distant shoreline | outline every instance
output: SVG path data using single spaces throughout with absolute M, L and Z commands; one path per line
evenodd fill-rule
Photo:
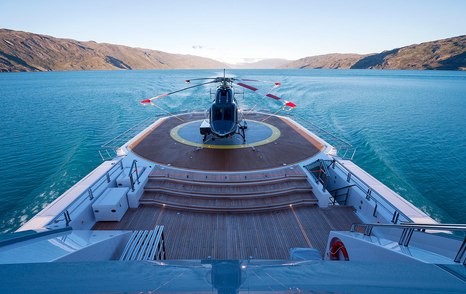
M 229 64 L 208 58 L 191 55 L 174 54 L 150 49 L 134 48 L 122 45 L 116 45 L 104 43 L 88 42 L 56 38 L 49 36 L 5 29 L 0 29 L 0 72 L 30 72 L 100 70 L 117 70 L 204 69 L 284 69 L 288 68 L 301 69 L 366 69 L 419 70 L 443 70 L 466 71 L 466 35 L 412 45 L 372 54 L 344 54 L 336 53 L 307 57 L 292 61 L 283 59 L 266 59 L 249 63 Z

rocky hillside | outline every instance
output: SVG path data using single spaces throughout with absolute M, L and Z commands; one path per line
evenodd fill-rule
M 281 66 L 283 68 L 302 68 L 300 69 L 309 68 L 313 68 L 320 69 L 324 68 L 329 69 L 347 69 L 354 65 L 357 61 L 368 55 L 350 54 L 343 54 L 335 53 L 333 54 L 329 54 L 307 57 L 297 60 Z
M 466 35 L 456 37 L 407 46 L 375 54 L 364 55 L 352 54 L 330 54 L 303 58 L 282 66 L 286 68 L 340 68 L 363 69 L 412 69 L 423 70 L 427 69 L 438 70 L 466 70 Z
M 354 64 L 351 68 L 358 69 L 364 69 L 368 68 L 375 69 L 413 69 L 422 70 L 426 69 L 447 70 L 466 70 L 466 35 L 456 37 L 418 44 L 395 49 L 377 54 L 371 55 L 361 59 Z
M 68 39 L 61 39 L 48 36 L 4 29 L 0 29 L 0 71 L 41 71 L 138 69 L 167 69 L 182 68 L 187 69 L 204 68 L 298 68 L 361 69 L 422 69 L 457 70 L 466 70 L 466 35 L 408 46 L 370 55 L 350 54 L 330 54 L 307 57 L 291 62 L 281 59 L 268 59 L 257 62 L 234 65 L 229 65 L 211 59 L 189 55 L 172 54 L 160 51 L 94 42 L 84 42 Z
M 165 69 L 182 68 L 186 69 L 197 68 L 226 68 L 225 64 L 211 59 L 195 56 L 174 54 L 153 50 L 101 43 L 76 41 L 69 39 L 61 39 L 48 36 L 4 29 L 0 29 L 0 71 L 54 71 L 77 70 L 103 70 L 126 69 Z

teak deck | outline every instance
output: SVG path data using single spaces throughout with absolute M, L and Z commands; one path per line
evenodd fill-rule
M 266 122 L 273 125 L 279 129 L 281 133 L 280 137 L 272 143 L 252 148 L 230 149 L 222 149 L 198 148 L 180 143 L 171 138 L 170 131 L 181 123 L 205 118 L 202 114 L 188 114 L 169 118 L 151 131 L 141 140 L 129 148 L 135 153 L 142 157 L 159 164 L 197 170 L 220 171 L 244 171 L 275 168 L 300 162 L 317 154 L 323 147 L 313 139 L 306 135 L 296 127 L 278 117 L 252 113 L 247 116 L 248 119 L 260 121 L 266 119 Z
M 158 225 L 164 225 L 166 259 L 204 259 L 210 257 L 216 259 L 289 259 L 289 249 L 299 247 L 313 247 L 324 253 L 330 230 L 349 230 L 352 223 L 360 221 L 351 207 L 335 206 L 320 209 L 317 205 L 317 199 L 302 168 L 296 164 L 317 154 L 324 149 L 324 145 L 308 134 L 297 125 L 280 117 L 254 113 L 247 117 L 252 120 L 263 120 L 279 129 L 281 134 L 277 140 L 254 148 L 228 149 L 197 148 L 180 143 L 171 138 L 170 131 L 182 122 L 174 116 L 163 121 L 130 146 L 133 152 L 157 164 L 149 178 L 139 208 L 129 210 L 120 222 L 99 222 L 93 228 L 97 230 L 152 230 Z M 189 114 L 178 117 L 185 122 L 203 119 L 201 114 Z
M 316 248 L 323 254 L 325 250 L 328 235 L 331 230 L 349 230 L 352 223 L 360 221 L 350 207 L 336 206 L 322 209 L 316 206 L 292 208 L 270 212 L 242 214 L 218 213 L 200 213 L 172 210 L 150 206 L 142 206 L 137 209 L 130 209 L 121 222 L 98 222 L 93 229 L 100 230 L 151 230 L 157 225 L 164 225 L 165 229 L 166 259 L 204 259 L 210 257 L 216 259 L 247 259 L 251 257 L 258 259 L 289 259 L 289 248 L 300 247 L 309 247 Z

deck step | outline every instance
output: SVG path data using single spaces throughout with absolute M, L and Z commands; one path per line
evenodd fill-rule
M 158 193 L 166 195 L 179 196 L 183 197 L 196 198 L 203 198 L 210 199 L 208 198 L 231 199 L 238 199 L 255 198 L 274 197 L 298 193 L 307 193 L 312 194 L 312 190 L 310 187 L 302 186 L 300 187 L 295 187 L 282 189 L 278 189 L 269 191 L 260 191 L 226 190 L 215 190 L 207 191 L 183 190 L 174 188 L 158 187 L 146 187 L 144 197 L 149 197 L 150 194 Z
M 279 185 L 285 183 L 293 182 L 302 183 L 307 183 L 307 176 L 291 176 L 275 178 L 257 179 L 242 180 L 237 180 L 233 181 L 220 179 L 215 181 L 199 179 L 183 178 L 177 178 L 162 176 L 149 176 L 148 182 L 154 184 L 193 185 L 202 187 L 203 186 L 211 187 L 224 186 L 258 186 Z
M 211 172 L 200 172 L 176 170 L 168 168 L 164 169 L 155 169 L 148 178 L 151 179 L 168 179 L 166 178 L 181 180 L 179 181 L 186 180 L 190 182 L 221 183 L 232 183 L 245 184 L 249 182 L 265 182 L 273 180 L 291 178 L 305 179 L 306 175 L 303 171 L 300 166 L 296 165 L 285 167 L 280 169 L 264 171 L 239 172 L 233 173 Z
M 168 207 L 186 210 L 190 210 L 210 212 L 218 211 L 219 212 L 241 212 L 264 211 L 279 209 L 282 209 L 290 206 L 307 205 L 316 205 L 318 201 L 313 195 L 305 192 L 293 193 L 273 197 L 251 198 L 203 198 L 166 195 L 159 193 L 145 194 L 140 203 L 146 205 L 153 205 L 163 207 Z
M 140 203 L 144 206 L 154 206 L 177 210 L 197 212 L 214 213 L 244 213 L 261 212 L 274 211 L 286 209 L 292 207 L 311 206 L 315 206 L 316 202 L 309 200 L 301 200 L 299 201 L 295 201 L 292 203 L 288 202 L 271 204 L 267 205 L 245 206 L 212 206 L 194 205 L 190 205 L 175 203 L 169 203 L 157 201 L 146 201 Z
M 318 202 L 306 177 L 299 167 L 260 172 L 223 174 L 202 172 L 185 172 L 169 170 L 166 175 L 160 172 L 151 174 L 140 201 L 144 205 L 151 205 L 191 211 L 216 212 L 247 212 L 268 211 L 286 208 L 290 206 L 309 205 L 316 205 Z

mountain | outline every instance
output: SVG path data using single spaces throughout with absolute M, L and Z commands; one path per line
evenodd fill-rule
M 168 69 L 181 68 L 185 69 L 200 68 L 227 68 L 226 64 L 211 59 L 189 55 L 172 54 L 160 51 L 94 42 L 84 42 L 68 39 L 62 39 L 49 36 L 4 29 L 0 29 L 0 71 L 55 71 L 78 70 L 104 70 L 127 69 Z
M 247 62 L 235 64 L 230 64 L 228 65 L 232 68 L 241 69 L 267 69 L 278 68 L 286 64 L 288 64 L 292 61 L 285 59 L 264 59 L 253 62 Z
M 466 70 L 466 35 L 461 36 L 417 44 L 394 49 L 375 54 L 364 55 L 354 54 L 328 54 L 303 58 L 281 66 L 283 68 L 321 68 L 364 69 L 402 69 L 433 70 Z
M 379 53 L 366 55 L 354 54 L 330 54 L 307 57 L 294 61 L 279 59 L 266 59 L 253 62 L 230 65 L 212 59 L 196 56 L 166 53 L 161 51 L 95 42 L 91 41 L 85 42 L 5 29 L 0 29 L 0 71 L 46 71 L 89 70 L 142 69 L 164 69 L 235 68 L 295 68 L 366 69 L 422 69 L 457 70 L 466 70 L 466 35 L 397 48 Z
M 352 54 L 348 54 L 332 53 L 334 54 L 329 54 L 314 56 L 307 57 L 282 65 L 281 68 L 298 68 L 302 69 L 307 68 L 313 68 L 320 69 L 324 68 L 329 69 L 348 69 L 358 61 L 368 55 Z
M 417 44 L 399 48 L 368 56 L 357 61 L 351 68 L 356 69 L 363 69 L 367 68 L 376 69 L 415 69 L 422 70 L 426 69 L 447 70 L 466 70 L 466 35 L 456 37 Z

